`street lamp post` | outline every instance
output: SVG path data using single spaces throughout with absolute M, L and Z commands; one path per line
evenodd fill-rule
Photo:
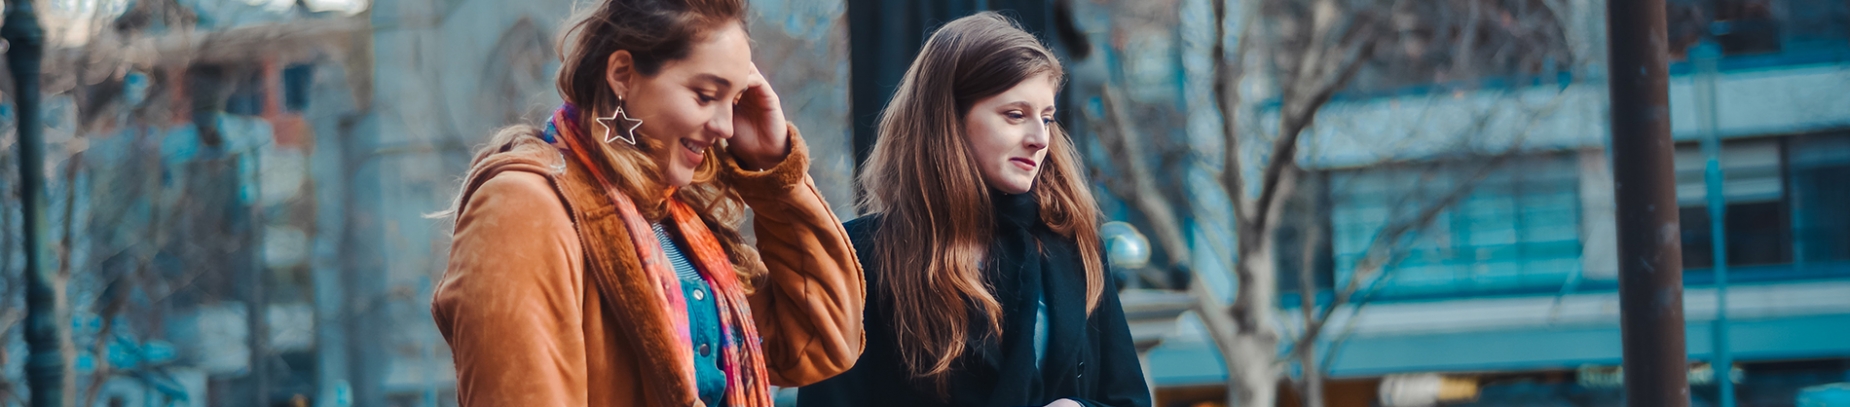
M 1668 96 L 1668 53 L 1665 0 L 1608 0 L 1610 129 L 1617 220 L 1623 376 L 1626 405 L 1640 407 L 1683 407 L 1689 404 L 1680 246 Z
M 68 324 L 57 304 L 57 293 L 51 269 L 44 260 L 51 257 L 47 249 L 48 234 L 44 199 L 44 152 L 39 104 L 39 81 L 45 33 L 37 20 L 31 1 L 8 0 L 0 35 L 7 43 L 6 59 L 14 80 L 14 98 L 19 155 L 22 226 L 25 260 L 24 280 L 26 285 L 26 340 L 29 351 L 26 367 L 31 407 L 61 407 L 65 377 L 59 341 L 61 332 Z

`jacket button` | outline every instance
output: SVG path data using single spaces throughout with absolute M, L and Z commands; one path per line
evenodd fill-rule
M 693 298 L 697 301 L 704 300 L 705 295 L 703 290 L 697 289 L 693 291 Z
M 707 344 L 702 344 L 698 347 L 698 351 L 701 356 L 709 356 L 711 352 L 710 346 Z

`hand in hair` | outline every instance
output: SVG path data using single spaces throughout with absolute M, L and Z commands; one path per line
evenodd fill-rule
M 745 167 L 752 170 L 765 170 L 780 164 L 790 152 L 789 136 L 785 118 L 778 96 L 755 66 L 745 89 L 735 103 L 733 113 L 734 137 L 728 141 L 728 151 Z

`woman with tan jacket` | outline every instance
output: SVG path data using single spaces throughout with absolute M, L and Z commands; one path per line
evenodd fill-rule
M 450 262 L 433 299 L 433 314 L 455 357 L 459 403 L 469 406 L 772 406 L 769 385 L 798 386 L 816 382 L 848 369 L 862 350 L 863 275 L 845 231 L 807 176 L 808 152 L 793 126 L 787 125 L 776 95 L 751 62 L 743 0 L 604 0 L 567 31 L 558 86 L 565 103 L 543 129 L 521 125 L 501 131 L 476 157 L 458 200 Z M 746 206 L 752 208 L 756 247 L 747 244 L 739 231 Z

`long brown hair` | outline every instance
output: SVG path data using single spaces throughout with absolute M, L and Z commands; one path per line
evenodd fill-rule
M 866 192 L 862 207 L 883 217 L 876 231 L 875 266 L 883 273 L 879 290 L 890 302 L 896 335 L 912 341 L 898 350 L 912 377 L 933 381 L 943 392 L 945 374 L 967 347 L 972 306 L 987 318 L 988 333 L 1001 335 L 1001 308 L 978 266 L 991 242 L 996 222 L 989 190 L 978 170 L 962 124 L 975 102 L 1004 92 L 1022 82 L 1045 76 L 1063 82 L 1065 73 L 1056 58 L 1041 42 L 998 13 L 985 12 L 952 21 L 934 32 L 906 73 L 896 93 L 879 120 L 879 137 L 858 182 Z M 1033 191 L 1039 203 L 1041 221 L 1057 233 L 1076 240 L 1084 266 L 1088 315 L 1097 305 L 1103 290 L 1104 278 L 1097 228 L 1098 209 L 1081 171 L 1079 157 L 1069 137 L 1055 125 L 1044 169 L 1037 175 Z
M 666 63 L 687 57 L 693 45 L 730 23 L 745 28 L 745 0 L 604 0 L 595 7 L 574 12 L 576 22 L 564 31 L 559 47 L 561 66 L 556 86 L 563 101 L 580 109 L 576 125 L 578 129 L 594 129 L 593 118 L 610 114 L 621 102 L 611 89 L 605 76 L 610 55 L 619 50 L 630 51 L 638 74 L 645 76 L 657 75 Z M 739 229 L 745 216 L 745 204 L 731 187 L 718 179 L 722 163 L 716 149 L 707 149 L 707 156 L 696 170 L 691 184 L 675 189 L 673 197 L 690 205 L 723 245 L 743 284 L 748 289 L 766 272 L 756 249 L 745 243 Z M 581 144 L 601 150 L 602 169 L 614 186 L 631 198 L 643 216 L 652 221 L 666 217 L 667 186 L 662 182 L 661 169 L 673 150 L 656 139 L 638 136 L 636 145 L 617 145 L 591 140 Z M 477 152 L 477 160 L 514 138 L 540 134 L 538 127 L 524 124 L 501 129 L 487 147 Z M 590 131 L 579 131 L 582 136 L 590 137 Z

